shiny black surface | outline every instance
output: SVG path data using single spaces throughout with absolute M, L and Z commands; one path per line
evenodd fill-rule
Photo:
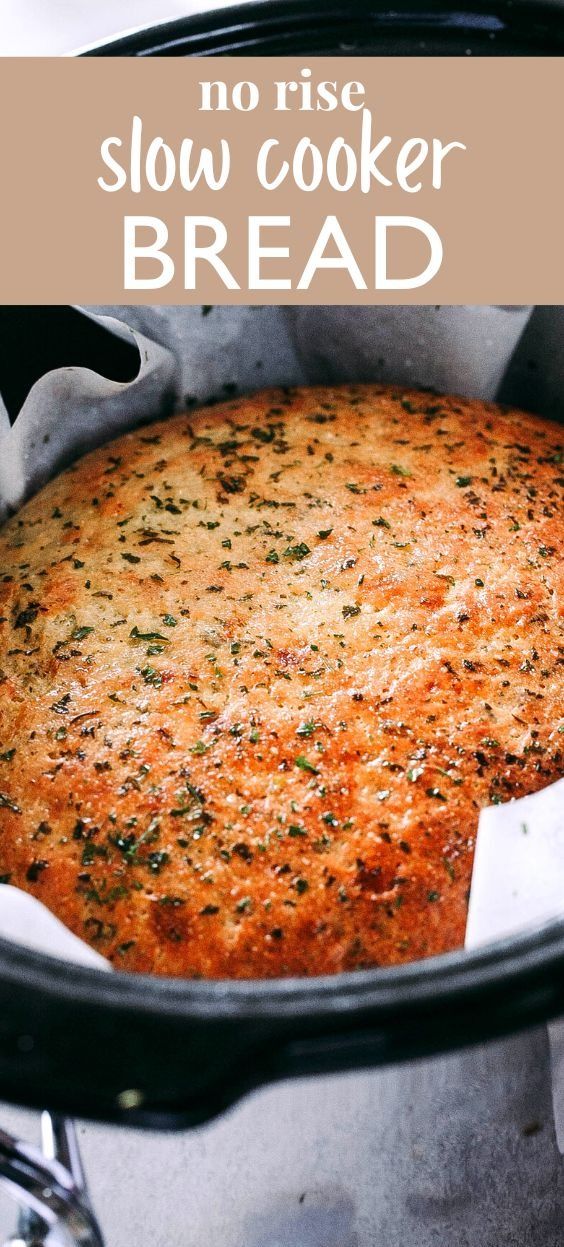
M 116 56 L 249 55 L 273 56 L 286 55 L 482 55 L 558 55 L 564 51 L 564 31 L 559 10 L 541 0 L 462 3 L 458 8 L 443 2 L 409 3 L 402 0 L 392 5 L 371 0 L 347 0 L 346 4 L 329 0 L 307 3 L 302 0 L 264 0 L 206 14 L 180 19 L 135 32 L 88 51 L 88 55 Z
M 564 1013 L 564 922 L 469 955 L 461 952 L 404 966 L 315 979 L 243 982 L 187 981 L 115 973 L 70 966 L 0 940 L 0 1098 L 32 1106 L 42 1105 L 71 1114 L 156 1128 L 192 1126 L 217 1114 L 245 1092 L 265 1082 L 402 1061 L 475 1043 L 532 1025 Z

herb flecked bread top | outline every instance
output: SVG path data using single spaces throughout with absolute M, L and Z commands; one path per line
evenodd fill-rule
M 120 968 L 184 976 L 241 977 L 324 973 L 420 958 L 462 944 L 474 842 L 480 807 L 534 791 L 563 775 L 562 560 L 562 433 L 557 424 L 483 403 L 377 386 L 263 392 L 146 427 L 89 454 L 43 489 L 0 532 L 0 870 L 3 878 L 33 893 Z

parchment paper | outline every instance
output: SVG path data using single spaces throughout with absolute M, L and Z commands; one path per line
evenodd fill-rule
M 177 366 L 174 356 L 163 347 L 114 318 L 102 317 L 103 323 L 116 336 L 133 338 L 139 352 L 139 372 L 130 383 L 117 383 L 86 368 L 69 367 L 46 373 L 32 388 L 12 427 L 0 396 L 0 521 L 10 513 L 69 461 L 116 435 L 132 423 L 156 417 L 169 411 L 177 395 Z M 0 354 L 0 391 L 2 375 Z

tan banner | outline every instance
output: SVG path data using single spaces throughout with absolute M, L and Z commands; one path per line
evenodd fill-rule
M 561 59 L 345 58 L 44 59 L 3 60 L 0 75 L 0 132 L 3 169 L 0 214 L 1 302 L 162 303 L 556 303 L 564 301 L 564 178 L 560 135 L 564 106 L 564 73 Z

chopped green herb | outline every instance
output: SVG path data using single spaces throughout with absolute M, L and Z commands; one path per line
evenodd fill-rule
M 61 697 L 59 701 L 53 704 L 51 708 L 55 713 L 61 715 L 69 713 L 69 705 L 71 698 L 70 693 L 66 693 Z
M 22 812 L 20 807 L 7 794 L 0 792 L 0 808 L 4 808 L 8 809 L 14 813 L 19 814 Z
M 71 635 L 70 639 L 76 641 L 80 641 L 93 632 L 94 628 L 90 626 L 80 626 L 75 628 Z
M 198 740 L 195 745 L 191 747 L 190 752 L 197 755 L 202 755 L 207 752 L 209 747 L 202 740 Z
M 151 642 L 161 642 L 167 644 L 169 643 L 169 639 L 158 632 L 140 632 L 136 625 L 131 631 L 129 635 L 131 639 L 138 641 Z
M 145 684 L 158 688 L 161 688 L 163 682 L 162 675 L 158 670 L 150 666 L 147 666 L 139 670 Z
M 169 854 L 163 850 L 157 850 L 148 854 L 147 860 L 151 873 L 160 873 L 162 867 L 168 863 L 169 859 Z
M 315 775 L 319 775 L 319 770 L 312 765 L 303 755 L 300 755 L 295 758 L 295 766 L 304 771 Z
M 288 546 L 283 553 L 284 557 L 292 561 L 301 561 L 308 556 L 311 552 L 307 544 L 302 542 L 292 546 Z

